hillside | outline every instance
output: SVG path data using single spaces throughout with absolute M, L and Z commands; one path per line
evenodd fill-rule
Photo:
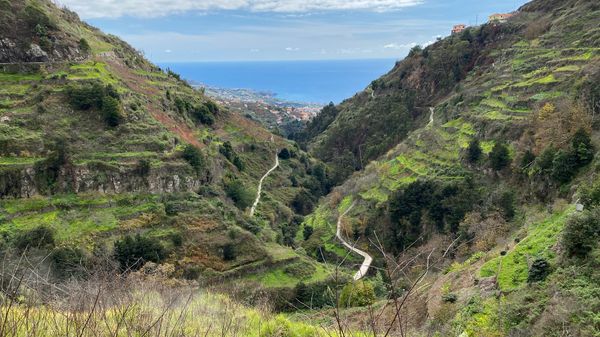
M 315 174 L 322 165 L 280 137 L 273 135 L 255 122 L 216 103 L 183 81 L 178 74 L 156 67 L 125 42 L 114 36 L 107 35 L 79 20 L 76 14 L 44 0 L 4 1 L 0 2 L 0 177 L 0 246 L 6 254 L 20 255 L 27 247 L 44 264 L 46 254 L 66 253 L 75 261 L 62 261 L 85 267 L 119 263 L 121 268 L 141 267 L 136 258 L 170 264 L 176 267 L 169 277 L 197 280 L 217 279 L 224 276 L 250 277 L 258 271 L 281 273 L 284 266 L 302 263 L 308 269 L 299 278 L 310 282 L 326 278 L 325 267 L 294 251 L 294 237 L 303 212 L 293 205 L 295 198 L 310 193 L 312 202 L 328 190 L 320 188 L 324 177 Z M 284 149 L 280 167 L 266 179 L 256 216 L 250 216 L 248 210 L 254 200 L 259 180 L 274 164 L 275 156 Z M 158 250 L 149 257 L 126 251 L 124 259 L 115 259 L 114 246 L 120 242 L 126 245 L 148 244 Z M 53 277 L 70 277 L 71 267 L 60 266 Z M 34 235 L 50 235 L 52 240 L 39 239 Z M 261 286 L 261 279 L 250 282 Z
M 600 167 L 598 121 L 600 94 L 600 5 L 594 0 L 535 0 L 519 9 L 507 22 L 488 23 L 414 49 L 387 74 L 338 106 L 330 104 L 290 141 L 271 133 L 236 107 L 212 100 L 169 69 L 159 69 L 124 41 L 85 24 L 74 13 L 47 0 L 0 0 L 0 305 L 0 336 L 393 336 L 598 336 L 600 304 Z M 263 192 L 254 215 L 250 213 L 260 181 Z M 369 272 L 351 279 L 360 268 Z
M 303 224 L 323 233 L 320 238 L 304 242 L 304 247 L 326 247 L 326 254 L 345 254 L 327 245 L 333 236 L 336 219 L 351 203 L 355 205 L 346 217 L 345 226 L 361 247 L 376 257 L 375 266 L 386 267 L 378 272 L 371 269 L 371 277 L 391 278 L 403 289 L 419 286 L 407 295 L 403 320 L 409 335 L 470 336 L 595 336 L 600 329 L 594 322 L 599 308 L 596 293 L 598 289 L 598 246 L 573 239 L 580 234 L 597 241 L 599 226 L 577 227 L 586 221 L 599 222 L 595 214 L 598 173 L 598 106 L 600 75 L 600 7 L 595 1 L 565 1 L 534 1 L 524 6 L 506 23 L 489 23 L 440 40 L 424 49 L 416 48 L 388 74 L 374 81 L 367 89 L 337 106 L 330 106 L 306 126 L 308 130 L 294 136 L 316 156 L 328 163 L 340 184 Z M 576 255 L 571 249 L 584 244 L 586 253 Z M 369 321 L 367 309 L 362 318 Z

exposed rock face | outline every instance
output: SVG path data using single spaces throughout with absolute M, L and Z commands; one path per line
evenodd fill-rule
M 30 49 L 26 52 L 27 55 L 32 61 L 37 62 L 46 62 L 49 60 L 48 55 L 39 45 L 33 43 L 30 45 Z
M 57 44 L 52 44 L 47 51 L 39 45 L 33 42 L 27 45 L 20 43 L 13 39 L 4 37 L 0 37 L 0 63 L 19 63 L 42 62 L 82 61 L 88 56 L 83 53 L 76 46 Z
M 53 192 L 66 192 L 77 193 L 94 192 L 112 194 L 132 192 L 158 193 L 169 193 L 189 191 L 197 191 L 203 184 L 203 180 L 188 172 L 187 168 L 179 166 L 166 167 L 154 170 L 144 178 L 129 170 L 122 169 L 116 170 L 93 170 L 84 165 L 79 167 L 65 168 L 61 169 L 57 183 Z M 42 186 L 36 177 L 36 170 L 32 167 L 18 170 L 0 172 L 0 198 L 27 198 L 42 194 L 46 187 Z

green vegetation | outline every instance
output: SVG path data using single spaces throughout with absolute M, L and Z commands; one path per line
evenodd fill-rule
M 114 254 L 115 258 L 120 264 L 121 270 L 125 271 L 136 270 L 140 269 L 146 262 L 152 262 L 159 263 L 166 258 L 166 252 L 161 242 L 155 238 L 142 236 L 138 234 L 139 235 L 133 236 L 127 235 L 123 238 L 115 242 Z
M 373 304 L 375 300 L 375 294 L 373 286 L 369 283 L 364 281 L 359 281 L 347 284 L 342 290 L 340 294 L 340 305 L 343 307 L 348 307 L 367 306 Z
M 497 257 L 487 262 L 481 269 L 481 277 L 496 276 L 500 290 L 508 290 L 517 289 L 525 285 L 528 278 L 529 269 L 528 264 L 528 259 L 532 258 L 536 259 L 541 258 L 551 262 L 555 260 L 555 255 L 553 248 L 558 241 L 568 216 L 572 209 L 570 208 L 546 218 L 547 219 L 539 223 L 530 225 L 527 229 L 526 236 L 515 245 L 506 255 Z

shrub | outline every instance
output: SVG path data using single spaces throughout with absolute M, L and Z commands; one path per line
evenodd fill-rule
M 458 300 L 458 296 L 456 294 L 450 293 L 442 296 L 442 301 L 446 303 L 454 303 Z
M 145 159 L 140 159 L 137 164 L 135 170 L 136 174 L 142 177 L 146 177 L 150 174 L 151 168 L 151 163 L 149 160 Z
M 309 225 L 305 225 L 303 231 L 303 236 L 305 241 L 309 239 L 312 235 L 314 231 L 313 227 Z
M 80 51 L 84 54 L 88 54 L 91 52 L 91 48 L 88 42 L 85 38 L 81 38 L 79 42 L 79 47 Z
M 197 174 L 200 174 L 205 168 L 205 159 L 202 153 L 199 149 L 192 145 L 188 144 L 184 149 L 182 156 L 190 165 L 194 169 Z
M 86 266 L 86 258 L 84 252 L 80 248 L 74 247 L 59 247 L 53 251 L 50 257 L 55 271 L 59 277 L 64 278 L 75 276 L 80 276 L 84 273 Z
M 243 185 L 241 181 L 236 179 L 226 183 L 225 188 L 226 193 L 232 200 L 239 209 L 245 209 L 251 206 L 253 201 L 254 195 L 252 191 L 248 189 Z
M 106 124 L 112 127 L 115 127 L 119 125 L 122 119 L 120 102 L 115 98 L 111 96 L 104 96 L 102 100 L 102 110 L 103 114 Z
M 367 306 L 373 304 L 375 300 L 375 293 L 373 287 L 369 282 L 362 281 L 358 281 L 347 284 L 342 290 L 340 296 L 340 307 L 358 307 Z
M 223 246 L 222 249 L 223 260 L 228 261 L 232 261 L 236 259 L 236 252 L 235 247 L 232 243 L 228 243 Z
M 575 154 L 576 159 L 578 167 L 583 167 L 587 165 L 592 162 L 594 155 L 594 148 L 591 142 L 591 139 L 588 133 L 583 129 L 579 129 L 573 137 L 572 142 L 572 147 Z
M 295 212 L 302 215 L 307 215 L 311 213 L 314 207 L 314 202 L 311 195 L 305 190 L 301 190 L 294 198 L 291 205 Z
M 597 245 L 598 241 L 600 238 L 600 208 L 593 208 L 595 209 L 583 211 L 585 212 L 572 216 L 567 222 L 564 231 L 562 241 L 566 254 L 570 257 L 574 257 L 585 258 Z
M 527 278 L 528 283 L 531 283 L 544 281 L 549 274 L 551 269 L 548 261 L 542 258 L 539 258 L 534 261 L 529 269 L 528 274 L 528 280 Z
M 553 162 L 552 171 L 551 176 L 554 181 L 561 183 L 566 183 L 570 181 L 575 175 L 577 171 L 577 159 L 576 155 L 572 152 L 568 151 L 559 150 L 555 155 Z
M 467 149 L 467 160 L 471 163 L 477 163 L 480 159 L 482 154 L 482 150 L 478 139 L 473 139 L 470 143 Z
M 286 148 L 284 148 L 278 153 L 278 157 L 283 160 L 285 160 L 290 159 L 291 155 L 290 151 Z
M 127 235 L 123 239 L 115 241 L 114 253 L 115 259 L 119 262 L 120 266 L 123 271 L 140 269 L 146 262 L 151 262 L 160 263 L 166 258 L 167 254 L 165 249 L 159 239 L 138 235 L 134 236 Z
M 40 226 L 35 228 L 21 233 L 16 237 L 15 242 L 15 247 L 21 250 L 32 248 L 50 248 L 54 247 L 55 241 L 54 234 L 53 230 L 45 226 Z
M 521 163 L 520 167 L 522 173 L 527 173 L 528 169 L 532 166 L 536 159 L 535 155 L 531 150 L 527 150 L 523 155 L 521 159 Z
M 185 268 L 184 268 L 182 277 L 187 280 L 196 280 L 200 277 L 202 269 L 198 266 L 189 266 Z
M 492 150 L 489 155 L 490 164 L 493 169 L 499 171 L 505 168 L 510 164 L 511 160 L 509 151 L 507 146 L 501 142 L 497 142 L 494 146 Z
M 88 110 L 94 108 L 100 108 L 102 105 L 102 101 L 105 94 L 105 88 L 98 82 L 93 82 L 91 83 L 87 83 L 80 86 L 72 85 L 68 87 L 65 92 L 70 103 L 73 108 L 80 110 Z

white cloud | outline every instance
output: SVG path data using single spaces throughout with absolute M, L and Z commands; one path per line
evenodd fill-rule
M 168 53 L 172 53 L 172 50 L 168 49 L 167 49 L 163 52 Z
M 57 0 L 60 4 L 64 5 L 77 12 L 84 18 L 113 18 L 125 16 L 152 17 L 157 17 L 192 11 L 225 10 L 244 10 L 260 12 L 303 13 L 312 11 L 335 10 L 365 10 L 381 12 L 400 9 L 421 4 L 425 0 L 180 0 L 176 1 L 170 0 L 97 0 L 93 1 L 85 0 Z
M 404 44 L 390 43 L 383 46 L 384 49 L 392 49 L 397 50 L 411 48 L 412 48 L 418 45 L 417 44 L 416 42 L 411 42 L 413 43 Z
M 284 49 L 287 50 L 285 51 L 292 52 L 299 51 L 301 49 L 292 47 L 288 47 Z

